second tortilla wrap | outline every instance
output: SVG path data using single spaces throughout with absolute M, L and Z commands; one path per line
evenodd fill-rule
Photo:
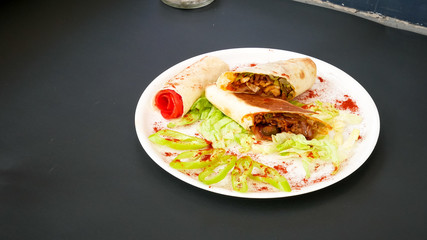
M 221 90 L 216 85 L 211 85 L 206 88 L 205 95 L 208 100 L 216 107 L 226 115 L 234 120 L 246 129 L 252 131 L 258 139 L 264 139 L 271 140 L 271 135 L 283 132 L 291 132 L 297 134 L 303 134 L 307 139 L 311 139 L 315 137 L 319 134 L 327 134 L 332 128 L 330 125 L 316 118 L 311 116 L 314 112 L 295 106 L 284 100 L 259 96 L 251 94 L 237 93 Z
M 163 87 L 156 95 L 154 99 L 154 105 L 158 108 L 165 119 L 169 119 L 178 118 L 187 113 L 193 104 L 204 92 L 206 86 L 214 83 L 220 75 L 222 73 L 229 70 L 228 64 L 216 57 L 210 56 L 206 56 L 184 69 L 165 83 Z
M 309 58 L 294 58 L 292 59 L 272 62 L 246 67 L 237 68 L 236 70 L 223 73 L 217 80 L 217 86 L 223 90 L 244 93 L 250 93 L 265 96 L 279 98 L 286 100 L 291 100 L 313 86 L 317 76 L 317 68 L 315 63 Z

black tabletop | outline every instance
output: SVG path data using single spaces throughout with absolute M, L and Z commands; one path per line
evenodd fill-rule
M 168 7 L 159 0 L 143 1 L 129 0 L 41 1 L 8 0 L 1 3 L 0 10 L 0 239 L 338 239 L 421 239 L 427 235 L 424 221 L 427 211 L 425 139 L 427 115 L 425 91 L 427 87 L 427 36 L 391 28 L 344 13 L 292 1 L 276 0 L 217 0 L 207 7 L 194 10 L 181 10 Z M 351 75 L 370 93 L 378 108 L 381 120 L 381 131 L 375 150 L 362 167 L 345 179 L 322 190 L 294 197 L 258 200 L 229 197 L 202 190 L 179 180 L 162 169 L 147 156 L 135 133 L 134 117 L 136 105 L 143 91 L 154 78 L 169 67 L 183 60 L 206 52 L 239 47 L 257 47 L 281 49 L 301 53 L 326 61 Z

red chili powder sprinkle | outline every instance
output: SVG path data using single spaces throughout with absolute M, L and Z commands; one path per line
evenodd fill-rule
M 318 78 L 320 82 L 324 82 L 325 81 L 322 77 L 318 76 Z
M 254 175 L 252 176 L 259 177 L 268 177 L 268 175 L 266 173 L 262 174 L 256 173 L 251 175 Z
M 178 142 L 181 140 L 174 138 L 170 138 L 166 137 L 164 139 L 167 141 L 174 142 Z
M 225 152 L 229 155 L 237 156 L 237 153 L 233 152 L 232 150 L 228 150 Z
M 160 122 L 154 122 L 153 130 L 156 132 L 157 132 L 163 129 L 163 127 L 161 127 Z
M 168 157 L 175 155 L 175 153 L 168 152 L 164 152 L 164 155 Z
M 320 96 L 319 95 L 316 91 L 312 90 L 308 90 L 308 92 L 307 90 L 308 94 L 307 98 L 312 98 Z
M 238 69 L 238 68 L 245 67 L 254 67 L 258 65 L 257 63 L 248 63 L 250 64 L 245 64 L 236 66 L 230 70 L 233 71 L 234 71 Z
M 326 179 L 326 176 L 322 176 L 322 177 L 315 179 L 314 179 L 312 183 L 319 183 Z
M 164 85 L 172 88 L 176 88 L 177 85 L 180 85 L 178 83 L 174 82 L 175 83 L 169 82 L 168 82 Z
M 299 96 L 302 101 L 307 100 L 315 98 L 319 96 L 319 92 L 318 94 L 317 90 L 308 90 L 303 93 L 303 94 Z
M 320 165 L 321 164 L 315 164 L 314 168 L 315 170 L 315 171 L 319 169 Z
M 268 191 L 269 190 L 268 187 L 264 186 L 256 189 L 258 190 L 256 191 L 261 191 L 259 192 L 264 191 Z
M 345 95 L 343 96 L 347 99 L 343 100 L 336 100 L 335 107 L 335 108 L 345 110 L 349 110 L 352 112 L 357 112 L 359 108 L 355 101 L 348 96 L 349 95 Z
M 209 145 L 205 148 L 210 149 L 212 149 L 213 148 L 212 143 L 212 142 L 205 139 L 204 138 L 205 142 Z
M 194 177 L 198 177 L 199 175 L 199 173 L 191 173 L 187 172 L 185 173 L 187 176 Z
M 294 183 L 291 187 L 294 189 L 302 189 L 300 188 L 305 187 L 313 184 L 322 182 L 328 179 L 329 179 L 329 175 L 325 175 L 327 176 L 322 176 L 318 178 L 311 180 L 304 178 L 301 182 L 297 183 Z
M 211 155 L 204 155 L 201 160 L 202 161 L 208 161 L 210 159 Z
M 307 104 L 305 105 L 304 105 L 300 108 L 306 109 L 310 109 L 308 108 L 315 106 L 312 104 Z
M 203 137 L 204 136 L 199 133 L 195 133 L 195 136 L 200 138 L 204 138 L 203 139 L 208 145 L 206 148 L 210 149 L 213 148 L 212 143 L 212 142 L 208 140 Z
M 338 172 L 339 168 L 340 167 L 336 166 L 335 165 L 334 170 L 332 174 L 334 174 Z
M 281 173 L 284 174 L 288 173 L 287 169 L 286 168 L 286 167 L 280 165 L 276 165 L 275 167 L 274 165 L 274 169 L 275 169 Z

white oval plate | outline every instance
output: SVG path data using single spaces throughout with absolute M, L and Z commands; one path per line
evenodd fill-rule
M 355 80 L 350 76 L 341 70 L 325 62 L 310 56 L 283 50 L 260 48 L 238 48 L 216 51 L 199 55 L 181 62 L 173 66 L 162 73 L 150 83 L 141 96 L 137 105 L 135 116 L 135 123 L 137 135 L 143 147 L 149 156 L 162 168 L 172 175 L 185 182 L 202 189 L 216 193 L 231 196 L 246 198 L 275 198 L 299 195 L 322 189 L 335 183 L 345 178 L 358 169 L 368 158 L 372 152 L 378 140 L 380 129 L 380 120 L 378 111 L 373 100 L 365 89 Z M 164 82 L 178 73 L 183 69 L 200 59 L 206 55 L 215 56 L 220 58 L 231 66 L 230 67 L 246 64 L 268 62 L 292 58 L 307 57 L 311 58 L 317 65 L 318 75 L 332 83 L 336 88 L 341 90 L 352 97 L 357 103 L 363 117 L 363 140 L 355 147 L 353 155 L 341 169 L 330 179 L 313 184 L 291 192 L 254 192 L 242 193 L 219 187 L 208 186 L 191 177 L 172 168 L 162 159 L 164 157 L 148 139 L 148 136 L 154 133 L 153 124 L 159 118 L 160 114 L 154 110 L 152 102 L 154 96 L 161 88 Z

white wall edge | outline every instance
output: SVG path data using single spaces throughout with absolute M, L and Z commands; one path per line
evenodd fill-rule
M 413 32 L 424 35 L 427 35 L 427 27 L 415 24 L 410 23 L 406 21 L 401 20 L 383 15 L 378 13 L 362 11 L 352 8 L 347 7 L 332 3 L 319 0 L 292 0 L 294 1 L 314 5 L 331 9 L 343 12 L 350 14 L 370 20 L 381 24 L 390 27 Z

